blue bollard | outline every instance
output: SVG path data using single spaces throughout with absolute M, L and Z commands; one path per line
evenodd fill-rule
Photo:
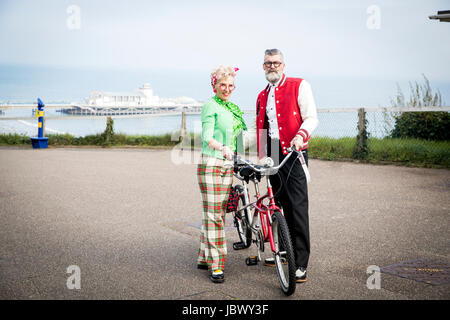
M 43 135 L 44 129 L 44 122 L 43 124 L 44 116 L 44 104 L 40 98 L 38 98 L 38 108 L 36 111 L 36 115 L 38 118 L 38 136 L 36 137 L 31 137 L 32 147 L 36 149 L 37 148 L 47 148 L 48 146 L 48 137 L 44 137 Z

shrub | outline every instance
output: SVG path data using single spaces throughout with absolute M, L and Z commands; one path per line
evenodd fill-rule
M 406 112 L 396 117 L 395 126 L 391 133 L 391 138 L 415 138 L 433 140 L 449 140 L 450 136 L 450 114 L 447 112 Z
M 22 134 L 11 133 L 7 134 L 0 134 L 0 144 L 5 145 L 24 145 L 31 144 L 31 140 L 29 136 L 24 135 Z
M 395 122 L 394 127 L 390 133 L 390 137 L 395 138 L 414 138 L 432 140 L 448 140 L 450 136 L 450 114 L 447 112 L 405 112 L 401 113 L 395 113 L 393 116 Z M 442 98 L 440 92 L 434 93 L 427 78 L 423 74 L 424 80 L 424 84 L 420 85 L 416 82 L 414 87 L 410 82 L 410 88 L 411 92 L 408 103 L 399 87 L 396 99 L 391 101 L 393 107 L 419 107 L 434 106 L 438 107 L 442 106 Z
M 51 145 L 73 145 L 76 138 L 73 136 L 69 134 L 49 134 L 48 137 L 48 144 Z

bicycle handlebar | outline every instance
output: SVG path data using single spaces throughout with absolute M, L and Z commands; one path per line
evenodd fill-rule
M 288 154 L 278 166 L 274 166 L 273 159 L 269 158 L 272 162 L 271 164 L 266 164 L 262 166 L 258 165 L 255 164 L 248 160 L 243 159 L 238 155 L 233 156 L 234 163 L 234 167 L 236 167 L 240 165 L 247 165 L 253 170 L 256 172 L 260 173 L 263 175 L 271 175 L 277 173 L 280 168 L 284 165 L 294 152 L 297 153 L 301 153 L 301 151 L 298 151 L 294 148 L 287 148 Z

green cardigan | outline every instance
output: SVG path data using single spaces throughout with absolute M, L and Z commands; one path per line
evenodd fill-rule
M 217 103 L 213 97 L 203 105 L 201 114 L 202 128 L 202 154 L 218 158 L 223 159 L 222 151 L 210 149 L 207 143 L 212 139 L 214 139 L 225 146 L 228 146 L 232 152 L 238 151 L 238 152 L 243 153 L 243 137 L 242 132 L 237 136 L 233 135 L 233 114 L 218 103 Z

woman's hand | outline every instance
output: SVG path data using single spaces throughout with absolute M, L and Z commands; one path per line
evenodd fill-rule
M 229 160 L 233 160 L 233 152 L 229 149 L 230 148 L 226 146 L 222 146 L 222 154 L 225 159 Z
M 208 143 L 208 145 L 211 149 L 219 151 L 221 151 L 224 158 L 228 160 L 233 160 L 233 153 L 228 146 L 223 145 L 217 141 L 213 139 L 211 139 Z

